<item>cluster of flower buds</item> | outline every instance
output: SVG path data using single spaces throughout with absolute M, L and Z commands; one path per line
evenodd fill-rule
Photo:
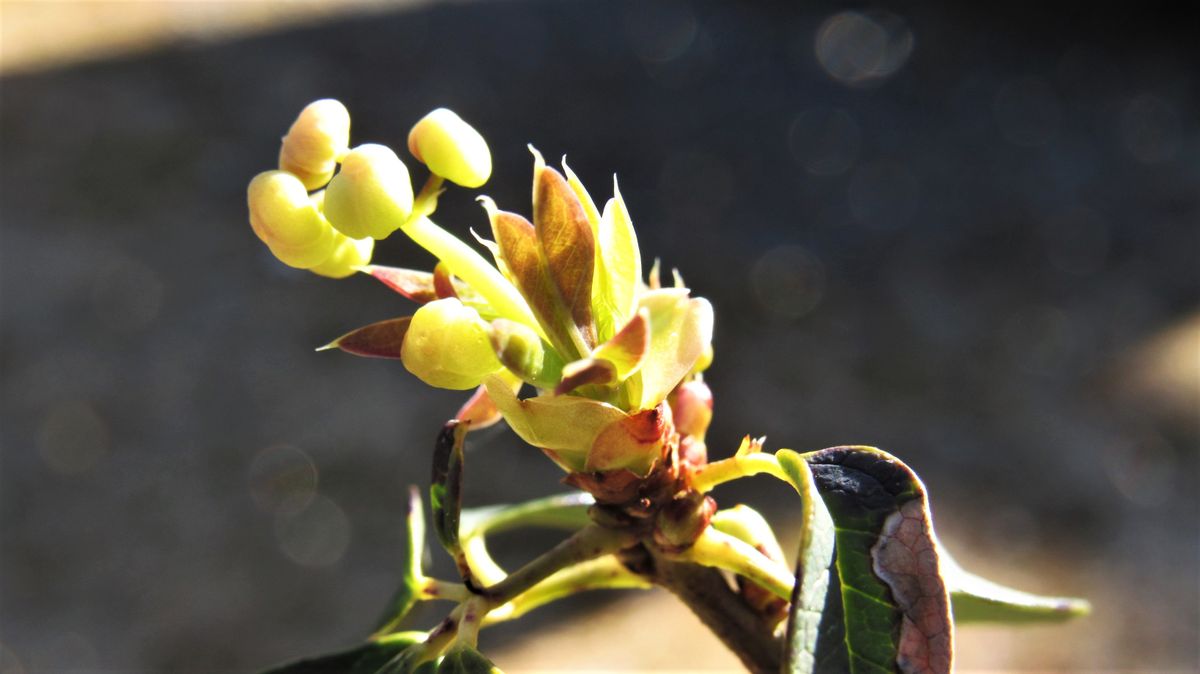
M 711 363 L 712 309 L 707 300 L 692 297 L 677 274 L 674 287 L 660 287 L 657 266 L 645 281 L 633 223 L 618 189 L 601 210 L 564 161 L 562 173 L 548 166 L 534 149 L 532 222 L 482 196 L 493 240 L 478 239 L 492 254 L 492 261 L 430 220 L 443 179 L 468 187 L 482 186 L 491 173 L 491 158 L 485 140 L 451 110 L 437 109 L 415 124 L 408 138 L 409 149 L 434 175 L 415 198 L 406 167 L 389 148 L 370 144 L 348 149 L 349 115 L 337 101 L 319 101 L 306 108 L 284 140 L 279 169 L 256 176 L 250 187 L 251 222 L 259 236 L 283 262 L 334 277 L 361 269 L 422 306 L 411 316 L 388 320 L 350 332 L 329 345 L 356 354 L 400 359 L 409 371 L 434 388 L 477 391 L 458 416 L 478 427 L 503 419 L 528 443 L 540 448 L 568 472 L 595 474 L 621 470 L 642 477 L 669 459 L 684 437 L 684 462 L 703 463 L 703 436 L 711 416 L 711 397 L 698 374 Z M 372 242 L 400 230 L 440 260 L 432 273 L 367 264 Z M 538 390 L 535 396 L 523 399 L 517 396 L 524 383 Z M 355 253 L 334 253 L 347 244 Z
M 249 183 L 248 194 L 251 227 L 276 257 L 285 264 L 337 279 L 349 276 L 370 262 L 375 240 L 384 239 L 419 215 L 408 170 L 394 151 L 383 145 L 369 143 L 350 148 L 350 114 L 339 101 L 324 98 L 305 107 L 282 140 L 278 169 L 260 173 Z M 491 156 L 480 134 L 447 109 L 431 112 L 413 127 L 408 144 L 416 158 L 426 164 L 434 175 L 471 188 L 483 184 L 491 174 Z

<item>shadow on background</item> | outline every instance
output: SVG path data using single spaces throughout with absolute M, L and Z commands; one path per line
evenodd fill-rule
M 1200 115 L 1186 22 L 1141 7 L 1124 15 L 1009 8 L 1002 14 L 896 5 L 891 13 L 839 14 L 837 8 L 539 1 L 434 6 L 215 45 L 182 45 L 139 56 L 1 79 L 3 468 L 0 627 L 5 672 L 77 669 L 249 671 L 284 658 L 345 646 L 366 634 L 397 578 L 403 485 L 427 482 L 430 442 L 461 396 L 425 390 L 398 365 L 310 351 L 347 329 L 412 309 L 365 277 L 336 283 L 281 267 L 254 238 L 246 222 L 244 187 L 253 173 L 272 167 L 279 137 L 305 102 L 336 96 L 352 110 L 354 140 L 403 147 L 409 125 L 433 106 L 452 106 L 491 140 L 497 172 L 485 191 L 505 208 L 528 212 L 529 140 L 550 157 L 569 151 L 573 167 L 598 195 L 617 171 L 647 255 L 675 268 L 717 308 L 713 454 L 730 453 L 743 433 L 767 434 L 769 448 L 871 443 L 897 453 L 925 477 L 945 541 L 978 570 L 1033 590 L 1091 596 L 1097 615 L 1071 626 L 963 633 L 963 667 L 1192 669 L 1198 658 L 1197 430 Z M 468 500 L 479 503 L 530 497 L 557 489 L 555 468 L 503 431 L 479 438 L 468 460 Z M 486 224 L 470 193 L 450 193 L 437 219 L 460 234 Z M 786 518 L 789 493 L 758 483 L 719 493 L 723 505 L 744 499 Z M 426 267 L 430 260 L 399 236 L 378 248 L 377 262 Z M 509 645 L 521 630 L 503 629 L 487 643 Z M 562 613 L 531 617 L 545 627 Z

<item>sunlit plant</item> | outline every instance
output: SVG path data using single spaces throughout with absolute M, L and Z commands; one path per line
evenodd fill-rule
M 430 220 L 447 182 L 471 189 L 487 183 L 492 169 L 488 145 L 477 131 L 448 109 L 434 110 L 412 126 L 407 149 L 431 174 L 415 194 L 407 166 L 391 148 L 373 143 L 350 147 L 350 117 L 342 103 L 323 99 L 305 107 L 283 140 L 278 169 L 261 173 L 248 186 L 252 229 L 282 263 L 336 279 L 364 272 L 419 306 L 411 316 L 392 318 L 351 331 L 325 346 L 357 355 L 398 360 L 430 387 L 475 391 L 442 430 L 433 449 L 432 524 L 438 541 L 455 562 L 459 579 L 433 579 L 423 569 L 426 523 L 419 491 L 412 489 L 399 588 L 376 632 L 352 650 L 282 666 L 273 672 L 498 672 L 477 647 L 479 630 L 564 597 L 594 589 L 663 587 L 675 594 L 754 672 L 950 672 L 955 626 L 964 622 L 1057 620 L 1087 612 L 1082 600 L 1038 597 L 1001 587 L 962 571 L 935 537 L 925 489 L 915 473 L 893 456 L 869 446 L 841 446 L 805 453 L 767 450 L 748 435 L 733 454 L 710 462 L 705 439 L 714 400 L 702 374 L 712 363 L 713 308 L 676 274 L 664 285 L 656 265 L 645 271 L 631 217 L 614 181 L 612 197 L 599 206 L 564 161 L 561 174 L 533 148 L 532 221 L 479 196 L 491 233 L 474 247 Z M 574 491 L 526 503 L 463 510 L 464 446 L 469 432 L 502 421 L 561 468 Z M 720 508 L 711 492 L 724 483 L 760 473 L 790 484 L 798 496 L 793 525 L 801 534 L 794 557 L 784 554 L 771 525 L 749 505 Z M 521 527 L 556 527 L 571 532 L 561 543 L 511 572 L 497 565 L 486 548 L 489 534 Z M 369 264 L 374 243 L 398 230 L 440 260 L 430 272 Z M 400 631 L 416 602 L 449 601 L 447 617 L 427 631 Z

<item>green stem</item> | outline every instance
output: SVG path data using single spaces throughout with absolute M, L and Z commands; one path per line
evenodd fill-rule
M 720 484 L 741 478 L 763 473 L 767 473 L 790 484 L 790 478 L 781 467 L 775 455 L 760 452 L 732 457 L 707 464 L 694 473 L 690 480 L 691 487 L 701 493 L 707 493 Z
M 516 619 L 543 605 L 581 592 L 602 589 L 648 589 L 653 585 L 644 577 L 631 572 L 614 556 L 609 555 L 560 570 L 506 604 L 497 608 L 488 615 L 485 625 Z
M 785 566 L 769 558 L 754 547 L 734 537 L 709 527 L 690 547 L 678 553 L 663 554 L 667 558 L 725 570 L 747 578 L 786 601 L 790 601 L 795 578 Z
M 633 534 L 590 524 L 545 553 L 514 572 L 498 583 L 480 591 L 483 596 L 487 597 L 493 607 L 504 604 L 523 593 L 561 569 L 586 561 L 614 553 L 635 543 L 637 539 Z
M 461 522 L 466 538 L 500 532 L 520 527 L 539 527 L 577 530 L 590 523 L 587 513 L 588 508 L 595 503 L 591 495 L 581 492 L 576 492 L 546 497 L 510 506 L 499 506 L 466 510 L 462 513 Z

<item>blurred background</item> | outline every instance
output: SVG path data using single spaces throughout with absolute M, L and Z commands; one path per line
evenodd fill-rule
M 563 154 L 599 197 L 617 172 L 648 262 L 657 256 L 717 307 L 713 455 L 730 454 L 743 434 L 767 435 L 769 448 L 871 443 L 896 453 L 924 476 L 944 543 L 972 570 L 1028 590 L 1090 597 L 1095 615 L 1064 626 L 961 629 L 961 671 L 1196 671 L 1200 666 L 1200 188 L 1200 106 L 1194 24 L 1151 2 L 1100 13 L 1094 6 L 884 3 L 867 8 L 818 3 L 615 2 L 534 0 L 441 3 L 15 2 L 0 2 L 0 673 L 78 671 L 250 672 L 284 659 L 349 646 L 367 634 L 398 579 L 404 485 L 427 483 L 432 439 L 462 396 L 425 389 L 398 364 L 311 351 L 349 328 L 412 311 L 405 301 L 365 277 L 333 282 L 279 265 L 249 231 L 243 190 L 252 174 L 273 167 L 280 137 L 307 101 L 336 96 L 352 110 L 352 140 L 403 147 L 409 126 L 436 105 L 454 108 L 489 138 L 497 168 L 485 191 L 506 208 L 528 212 L 531 141 L 551 158 Z M 483 635 L 483 647 L 507 670 L 736 670 L 736 663 L 670 596 L 654 593 L 579 597 Z M 540 455 L 500 428 L 475 438 L 467 462 L 468 502 L 479 505 L 557 492 L 559 473 Z M 717 492 L 722 505 L 749 501 L 785 524 L 794 507 L 789 491 L 764 479 Z M 445 196 L 437 220 L 460 235 L 487 225 L 469 190 Z M 397 235 L 377 249 L 376 262 L 429 268 L 430 258 Z M 501 540 L 497 556 L 512 565 L 556 540 L 544 534 Z M 416 617 L 426 627 L 441 617 L 441 605 Z

